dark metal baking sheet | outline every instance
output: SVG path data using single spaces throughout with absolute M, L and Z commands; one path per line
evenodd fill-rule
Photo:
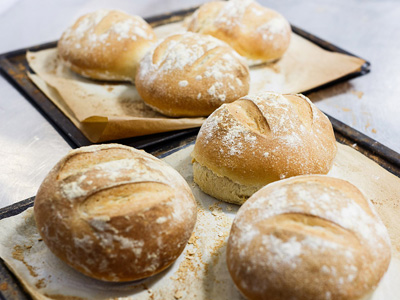
M 26 51 L 36 51 L 56 47 L 57 41 L 35 46 L 14 51 L 0 55 L 0 71 L 11 84 L 24 95 L 27 100 L 46 118 L 66 141 L 74 148 L 93 144 L 82 133 L 35 85 L 27 76 L 27 71 L 31 71 L 26 60 Z M 112 141 L 142 149 L 180 137 L 192 134 L 197 129 L 187 129 L 183 130 L 130 138 L 122 140 Z M 146 21 L 155 26 L 180 20 L 193 12 L 197 8 L 192 8 L 147 18 Z M 326 50 L 356 56 L 295 26 L 292 26 L 292 31 Z M 310 93 L 315 91 L 350 79 L 368 73 L 370 69 L 370 64 L 367 60 L 359 69 L 352 73 L 303 93 Z

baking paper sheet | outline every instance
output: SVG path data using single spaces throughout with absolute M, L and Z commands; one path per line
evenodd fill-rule
M 27 74 L 37 86 L 84 134 L 92 142 L 99 142 L 155 133 L 195 127 L 199 127 L 205 118 L 168 118 L 156 112 L 146 106 L 138 94 L 134 85 L 127 83 L 113 83 L 88 80 L 72 72 L 59 61 L 56 48 L 34 52 L 27 52 L 27 58 L 29 65 L 36 74 Z M 253 66 L 250 70 L 251 79 L 250 88 L 250 93 L 255 93 L 261 91 L 272 91 L 284 93 L 299 93 L 314 88 L 358 70 L 366 62 L 362 59 L 338 53 L 326 51 L 296 34 L 293 34 L 290 46 L 284 57 L 275 63 Z M 184 32 L 183 22 L 177 22 L 154 28 L 159 39 L 173 33 Z
M 230 300 L 243 299 L 235 288 L 227 270 L 225 252 L 227 239 L 232 221 L 239 206 L 221 202 L 203 193 L 194 183 L 190 156 L 193 146 L 189 146 L 163 159 L 177 169 L 190 185 L 198 203 L 198 218 L 194 232 L 183 253 L 169 269 L 153 277 L 138 282 L 117 284 L 98 281 L 87 277 L 72 269 L 53 255 L 41 240 L 34 223 L 33 210 L 29 209 L 18 215 L 0 221 L 0 256 L 26 288 L 34 299 L 153 299 L 197 299 Z M 383 221 L 387 227 L 392 241 L 392 260 L 388 271 L 370 300 L 397 300 L 400 293 L 400 250 L 398 217 L 400 216 L 400 208 L 397 204 L 400 193 L 400 179 L 388 172 L 372 161 L 350 147 L 338 144 L 339 150 L 332 169 L 329 175 L 350 181 L 363 191 L 374 203 Z

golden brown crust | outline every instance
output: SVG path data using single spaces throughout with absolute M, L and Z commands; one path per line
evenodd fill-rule
M 295 298 L 300 300 L 325 299 L 360 299 L 375 289 L 388 267 L 391 256 L 390 240 L 386 229 L 371 204 L 358 189 L 346 181 L 325 176 L 312 175 L 295 177 L 268 185 L 257 192 L 241 207 L 233 223 L 227 245 L 227 262 L 229 271 L 237 287 L 249 299 L 263 299 L 274 300 Z
M 337 148 L 332 126 L 328 118 L 305 97 L 301 95 L 284 95 L 268 92 L 244 97 L 232 103 L 221 106 L 207 119 L 200 129 L 192 155 L 193 159 L 219 176 L 224 176 L 237 183 L 249 186 L 262 186 L 277 180 L 302 174 L 327 174 L 331 167 L 335 156 Z
M 143 151 L 115 144 L 85 147 L 72 151 L 56 165 L 42 183 L 35 199 L 34 212 L 38 229 L 45 243 L 54 254 L 79 271 L 93 278 L 108 281 L 132 281 L 150 276 L 163 270 L 173 263 L 183 250 L 193 230 L 196 220 L 196 204 L 190 189 L 185 181 L 173 168 Z
M 155 43 L 156 37 L 151 27 L 140 16 L 131 16 L 122 12 L 113 10 L 98 10 L 98 11 L 82 16 L 70 27 L 64 32 L 58 43 L 58 50 L 61 57 L 72 70 L 81 75 L 87 77 L 101 80 L 134 81 L 138 63 L 151 46 Z
M 240 54 L 254 61 L 270 61 L 280 58 L 285 52 L 290 45 L 291 27 L 284 17 L 275 11 L 268 8 L 264 7 L 253 1 L 234 0 L 232 1 L 216 1 L 203 4 L 193 15 L 187 29 L 190 31 L 211 35 L 226 42 L 236 50 Z
M 207 116 L 222 104 L 231 102 L 247 94 L 249 89 L 249 71 L 246 64 L 237 53 L 226 44 L 210 36 L 187 32 L 182 34 L 173 35 L 168 37 L 157 45 L 151 52 L 147 53 L 140 63 L 135 83 L 139 94 L 148 105 L 167 116 Z

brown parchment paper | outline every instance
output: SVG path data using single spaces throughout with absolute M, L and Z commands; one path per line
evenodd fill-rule
M 92 142 L 99 142 L 200 126 L 205 118 L 168 118 L 154 111 L 145 105 L 133 84 L 125 83 L 115 83 L 95 81 L 83 78 L 72 72 L 60 62 L 57 56 L 57 50 L 55 48 L 36 52 L 27 52 L 27 58 L 29 65 L 36 74 L 27 74 L 37 86 L 83 133 Z M 360 69 L 365 62 L 361 59 L 343 54 L 326 51 L 294 33 L 290 46 L 284 57 L 275 63 L 253 66 L 250 70 L 251 81 L 250 86 L 250 93 L 255 93 L 261 91 L 274 91 L 284 93 L 299 93 L 314 88 Z M 177 22 L 154 28 L 159 39 L 173 33 L 184 32 L 183 22 Z
M 24 286 L 34 299 L 157 299 L 195 299 L 232 300 L 243 299 L 235 287 L 227 269 L 226 260 L 226 244 L 232 221 L 238 209 L 238 206 L 219 201 L 203 193 L 194 183 L 190 156 L 193 146 L 189 146 L 163 159 L 178 170 L 190 185 L 198 203 L 198 217 L 195 229 L 183 253 L 169 269 L 153 277 L 137 282 L 120 284 L 101 282 L 84 276 L 57 259 L 42 242 L 36 228 L 33 216 L 33 210 L 29 209 L 20 214 L 0 221 L 0 256 Z M 387 227 L 392 241 L 392 260 L 388 270 L 374 293 L 367 299 L 378 300 L 397 300 L 400 294 L 400 255 L 399 226 L 400 208 L 397 203 L 400 192 L 400 179 L 350 147 L 338 144 L 338 153 L 329 175 L 347 180 L 357 186 L 374 204 L 383 221 Z

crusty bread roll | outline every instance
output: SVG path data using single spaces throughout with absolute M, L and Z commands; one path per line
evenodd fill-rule
M 231 1 L 216 1 L 203 4 L 193 15 L 188 23 L 188 30 L 191 31 L 211 35 L 226 42 L 236 50 L 240 54 L 254 62 L 251 63 L 263 62 L 275 60 L 281 57 L 289 47 L 291 34 L 291 27 L 285 18 L 277 12 L 271 9 L 264 7 L 253 1 L 245 0 L 233 0 Z
M 134 81 L 135 76 L 138 63 L 143 56 L 156 41 L 156 36 L 151 27 L 140 16 L 131 16 L 120 11 L 110 10 L 99 10 L 80 17 L 75 23 L 65 31 L 58 42 L 58 51 L 60 56 L 67 65 L 74 71 L 80 75 L 94 79 L 117 81 Z
M 89 276 L 100 280 L 117 282 L 136 280 L 150 276 L 163 270 L 173 263 L 183 250 L 194 228 L 197 213 L 195 200 L 185 180 L 173 168 L 149 154 L 129 147 L 115 144 L 84 147 L 72 151 L 52 169 L 41 185 L 35 199 L 34 210 L 37 227 L 45 243 L 54 254 L 74 268 Z
M 391 256 L 390 240 L 386 229 L 371 204 L 357 188 L 346 181 L 325 176 L 307 175 L 292 178 L 270 184 L 256 193 L 239 209 L 232 226 L 227 246 L 227 265 L 234 283 L 247 299 L 261 299 L 276 300 L 297 299 L 299 300 L 328 299 L 363 299 L 373 291 L 388 268 Z
M 330 170 L 336 153 L 337 147 L 331 123 L 325 115 L 303 95 L 285 95 L 269 92 L 244 97 L 232 103 L 224 105 L 215 111 L 203 124 L 198 135 L 192 155 L 193 160 L 194 180 L 203 191 L 218 199 L 237 204 L 242 204 L 246 199 L 263 186 L 271 182 L 288 177 L 306 174 L 326 174 Z
M 247 65 L 235 51 L 225 43 L 210 36 L 187 32 L 170 36 L 159 43 L 157 47 L 145 55 L 140 63 L 135 82 L 138 92 L 145 102 L 154 109 L 168 116 L 207 116 L 222 104 L 233 101 L 247 94 L 249 89 L 249 71 Z

